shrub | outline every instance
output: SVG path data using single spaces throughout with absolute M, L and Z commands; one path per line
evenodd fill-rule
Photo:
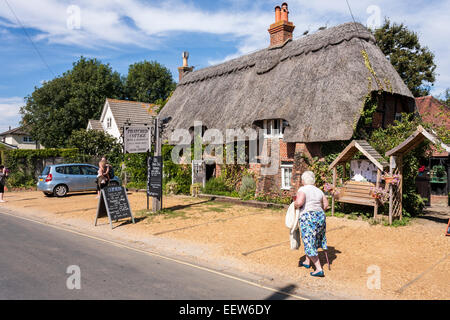
M 177 194 L 179 190 L 178 183 L 174 180 L 170 180 L 170 181 L 166 183 L 165 188 L 165 192 L 168 194 Z
M 63 158 L 65 161 L 74 162 L 79 156 L 77 149 L 46 149 L 30 150 L 19 149 L 15 150 L 9 150 L 5 151 L 5 164 L 10 171 L 9 177 L 7 181 L 8 186 L 13 187 L 18 187 L 31 186 L 35 185 L 37 176 L 42 172 L 43 166 L 43 160 L 55 158 Z
M 232 191 L 226 184 L 224 180 L 222 178 L 218 177 L 219 178 L 212 178 L 206 182 L 205 187 L 201 191 L 207 194 L 213 194 L 224 193 L 228 193 Z
M 252 176 L 248 175 L 244 175 L 242 179 L 241 184 L 239 191 L 239 196 L 243 199 L 245 198 L 246 200 L 250 199 L 255 196 L 256 187 L 256 183 Z
M 265 195 L 261 195 L 256 197 L 256 200 L 266 202 L 278 204 L 286 204 L 288 205 L 292 203 L 292 197 L 286 196 L 277 196 Z

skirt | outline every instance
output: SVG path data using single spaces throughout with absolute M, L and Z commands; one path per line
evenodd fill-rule
M 302 213 L 299 222 L 300 227 L 301 231 L 302 240 L 304 244 L 304 251 L 307 256 L 318 256 L 318 249 L 321 248 L 324 250 L 327 250 L 326 232 L 326 223 L 325 214 L 323 210 L 318 211 L 311 211 Z

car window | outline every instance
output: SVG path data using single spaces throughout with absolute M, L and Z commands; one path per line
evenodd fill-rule
M 89 166 L 81 166 L 82 174 L 85 175 L 94 175 L 96 176 L 98 172 L 98 168 L 97 170 L 95 167 Z
M 60 167 L 56 167 L 55 170 L 56 172 L 61 174 L 65 174 L 65 169 L 64 171 L 65 167 L 63 166 L 58 166 Z
M 41 175 L 46 176 L 44 175 L 48 175 L 50 171 L 50 167 L 48 166 L 46 166 L 42 172 Z
M 66 174 L 75 175 L 82 175 L 80 166 L 66 166 L 65 169 Z

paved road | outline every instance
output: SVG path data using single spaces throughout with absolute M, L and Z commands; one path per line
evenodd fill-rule
M 110 244 L 97 240 L 18 218 L 0 214 L 0 299 L 258 299 L 287 299 L 284 295 L 206 271 Z M 65 272 L 70 264 L 79 266 L 81 274 L 81 289 L 68 290 L 66 285 L 67 279 L 72 275 Z

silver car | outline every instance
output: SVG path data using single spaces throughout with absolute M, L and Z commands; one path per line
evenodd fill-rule
M 51 196 L 64 197 L 68 192 L 89 191 L 93 191 L 97 189 L 96 181 L 98 172 L 98 167 L 88 164 L 79 164 L 75 163 L 73 164 L 62 164 L 46 166 L 41 174 L 38 178 L 37 189 L 43 192 L 47 196 Z M 110 180 L 109 185 L 112 186 L 120 186 L 120 181 L 118 177 L 114 176 L 114 178 Z

